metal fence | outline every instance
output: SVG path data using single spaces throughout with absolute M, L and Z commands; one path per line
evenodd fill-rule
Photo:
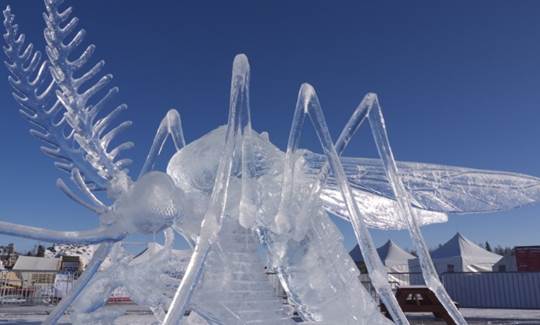
M 464 272 L 462 273 L 442 273 L 441 278 L 442 282 L 450 296 L 463 307 L 480 308 L 507 308 L 530 309 L 540 309 L 540 272 Z
M 407 285 L 425 285 L 425 282 L 423 276 L 421 272 L 410 272 L 404 273 L 390 272 L 388 273 L 389 281 L 390 283 L 396 286 Z
M 444 273 L 440 275 L 443 284 L 451 297 L 463 307 L 480 308 L 507 308 L 540 309 L 540 272 L 458 272 L 454 273 Z M 39 271 L 0 271 L 0 305 L 30 305 L 55 304 L 71 290 L 78 276 L 77 274 Z M 403 286 L 425 284 L 420 272 L 410 273 L 389 273 L 389 281 L 393 289 Z M 268 271 L 267 274 L 276 294 L 286 300 L 286 294 L 281 286 L 277 273 Z M 109 299 L 109 303 L 130 303 L 127 293 L 123 288 L 117 288 Z M 377 300 L 377 295 L 366 273 L 361 275 L 360 280 L 372 296 Z
M 441 281 L 452 299 L 458 303 L 461 307 L 476 308 L 540 309 L 540 272 L 454 272 L 440 274 Z M 401 286 L 420 285 L 425 285 L 421 272 L 401 273 L 392 273 L 388 273 L 390 284 L 394 290 Z M 367 274 L 362 274 L 360 279 L 370 294 L 376 299 L 379 299 L 371 283 Z
M 0 305 L 12 304 L 23 305 L 28 305 L 51 304 L 55 303 L 70 290 L 75 280 L 75 274 L 63 274 L 59 275 L 54 271 L 0 271 Z
M 8 271 L 2 270 L 0 273 L 0 305 L 46 305 L 58 303 L 61 299 L 67 295 L 78 279 L 79 273 L 68 273 L 52 271 Z M 121 287 L 114 290 L 108 300 L 108 303 L 121 304 L 132 303 L 125 289 Z

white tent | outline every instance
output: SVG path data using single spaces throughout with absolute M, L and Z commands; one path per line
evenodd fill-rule
M 450 272 L 487 272 L 492 271 L 493 265 L 497 263 L 503 256 L 490 252 L 479 246 L 463 236 L 459 233 L 458 233 L 443 245 L 432 252 L 431 256 L 436 268 L 439 273 Z
M 415 272 L 419 272 L 418 264 L 415 256 L 407 252 L 389 239 L 385 244 L 377 249 L 377 251 L 383 263 L 386 267 L 389 274 L 389 281 L 398 283 L 401 285 L 420 284 L 422 278 L 420 274 L 409 274 Z M 351 256 L 355 263 L 359 263 L 363 261 L 362 254 L 357 244 L 350 253 Z
M 493 265 L 493 272 L 517 272 L 517 268 L 516 257 L 513 255 L 506 255 L 508 256 L 503 256 L 497 263 Z
M 387 268 L 389 272 L 395 272 L 400 273 L 411 272 L 410 269 L 411 261 L 417 258 L 404 250 L 392 241 L 388 240 L 385 244 L 377 249 L 377 251 L 383 263 Z M 357 245 L 351 250 L 350 254 L 353 260 L 358 263 L 363 261 L 362 255 L 358 245 Z

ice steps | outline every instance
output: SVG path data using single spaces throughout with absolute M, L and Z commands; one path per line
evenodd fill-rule
M 295 324 L 287 315 L 289 310 L 283 303 L 283 298 L 277 296 L 276 291 L 270 282 L 262 261 L 257 252 L 259 242 L 256 234 L 249 230 L 242 228 L 235 220 L 225 220 L 218 240 L 208 256 L 201 284 L 197 289 L 194 299 L 201 302 L 198 306 L 206 307 L 225 324 L 257 324 L 264 325 Z

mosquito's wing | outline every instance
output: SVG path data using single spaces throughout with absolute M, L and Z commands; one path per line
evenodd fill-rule
M 376 194 L 371 193 L 363 190 L 353 189 L 353 194 L 358 205 L 364 217 L 364 221 L 369 227 L 383 229 L 405 229 L 406 225 L 398 214 L 397 202 L 395 200 Z M 333 182 L 324 187 L 321 196 L 324 208 L 333 214 L 348 220 L 349 218 L 348 212 L 340 191 L 336 184 Z M 435 223 L 440 223 L 447 222 L 447 215 L 442 212 L 436 212 L 415 208 L 417 217 L 420 225 L 425 225 Z
M 420 210 L 419 221 L 424 224 L 443 221 L 440 217 L 429 212 L 448 213 L 470 213 L 493 212 L 505 210 L 532 203 L 540 200 L 540 179 L 529 175 L 429 164 L 405 162 L 398 162 L 398 169 L 402 180 L 412 199 L 414 207 Z M 394 194 L 386 177 L 384 169 L 379 159 L 356 158 L 343 157 L 342 161 L 349 181 L 357 197 L 358 203 L 362 206 L 372 205 L 387 208 L 391 203 L 381 204 L 376 202 L 394 201 Z M 323 190 L 322 197 L 326 209 L 332 213 L 344 214 L 342 199 L 334 179 L 331 175 Z M 313 171 L 318 170 L 325 160 L 321 155 L 310 153 L 305 155 L 308 165 Z M 376 218 L 388 225 L 388 211 L 381 208 L 372 208 Z M 396 222 L 391 222 L 387 227 L 394 227 Z M 359 202 L 364 199 L 367 203 Z

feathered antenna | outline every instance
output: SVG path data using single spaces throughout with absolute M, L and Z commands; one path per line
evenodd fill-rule
M 81 70 L 90 60 L 95 49 L 95 45 L 91 44 L 74 60 L 69 59 L 70 55 L 76 50 L 83 41 L 85 33 L 84 29 L 79 30 L 73 37 L 69 37 L 77 28 L 78 18 L 74 17 L 70 19 L 72 11 L 71 6 L 61 12 L 60 7 L 64 0 L 45 0 L 46 12 L 43 16 L 47 26 L 44 33 L 47 46 L 46 50 L 50 63 L 50 71 L 59 88 L 56 92 L 58 98 L 66 110 L 65 115 L 66 121 L 74 131 L 73 137 L 85 153 L 86 158 L 102 178 L 108 182 L 111 195 L 117 195 L 118 191 L 123 192 L 131 181 L 127 175 L 126 166 L 132 162 L 128 159 L 117 160 L 120 151 L 133 147 L 133 142 L 125 142 L 112 149 L 108 146 L 118 133 L 131 125 L 131 121 L 126 121 L 110 129 L 112 121 L 119 113 L 128 107 L 124 104 L 118 106 L 103 118 L 97 119 L 98 114 L 106 107 L 110 100 L 118 91 L 117 87 L 110 88 L 106 94 L 97 100 L 96 105 L 88 105 L 89 101 L 108 86 L 113 77 L 110 73 L 105 75 L 82 92 L 81 86 L 95 78 L 101 71 L 104 65 L 103 59 L 85 72 Z
M 78 197 L 59 179 L 57 184 L 70 198 L 96 212 L 102 212 L 107 208 L 90 192 L 102 190 L 107 186 L 103 179 L 98 175 L 93 167 L 84 158 L 83 152 L 73 138 L 74 133 L 64 117 L 64 108 L 56 96 L 57 85 L 49 73 L 49 62 L 42 59 L 41 52 L 35 51 L 32 43 L 25 44 L 25 35 L 19 32 L 18 27 L 14 22 L 15 17 L 9 6 L 3 11 L 5 32 L 4 36 L 5 44 L 3 48 L 7 58 L 5 64 L 9 72 L 8 80 L 13 90 L 12 95 L 20 106 L 20 112 L 31 124 L 30 133 L 45 143 L 41 147 L 42 152 L 55 160 L 55 166 L 71 175 L 73 181 L 79 189 L 93 204 L 90 204 Z

